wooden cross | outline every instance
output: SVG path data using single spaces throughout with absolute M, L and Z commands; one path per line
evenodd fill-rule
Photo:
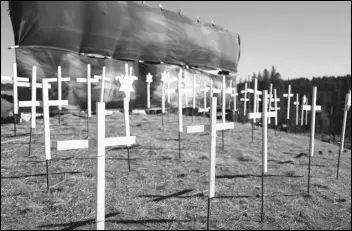
M 19 108 L 18 103 L 18 87 L 28 87 L 30 86 L 29 82 L 29 78 L 23 77 L 18 77 L 17 74 L 17 65 L 15 62 L 13 65 L 13 76 L 1 76 L 1 80 L 4 81 L 12 82 L 13 84 L 13 107 L 14 121 L 13 119 L 14 127 L 14 136 L 16 136 L 16 117 L 18 113 Z
M 230 95 L 233 96 L 234 100 L 233 98 L 234 102 L 234 109 L 235 113 L 237 110 L 237 95 L 238 97 L 237 88 L 237 84 L 233 89 L 233 93 Z
M 308 195 L 309 193 L 310 175 L 311 157 L 315 156 L 314 155 L 314 143 L 315 127 L 315 123 L 316 111 L 321 111 L 321 107 L 320 105 L 316 105 L 317 89 L 317 87 L 313 87 L 312 100 L 312 105 L 303 105 L 303 110 L 307 111 L 311 111 L 311 132 L 310 137 L 309 156 L 309 161 L 308 180 Z
M 288 85 L 288 91 L 287 95 L 286 93 L 282 96 L 289 99 L 286 100 L 288 100 L 287 109 L 287 120 L 289 120 L 290 114 L 290 98 L 294 96 L 295 95 L 291 93 L 291 85 Z
M 147 85 L 147 108 L 150 109 L 150 84 L 152 81 L 152 77 L 153 77 L 149 72 L 146 79 Z
M 206 83 L 204 81 L 203 86 L 204 84 L 204 88 L 200 89 L 201 92 L 203 92 L 204 108 L 204 111 L 208 110 L 207 109 L 207 100 L 206 102 L 207 95 L 206 93 L 210 91 L 210 88 L 208 87 L 206 87 Z
M 264 202 L 264 174 L 267 173 L 267 142 L 268 132 L 267 128 L 268 126 L 267 121 L 268 123 L 268 118 L 275 117 L 277 117 L 277 111 L 272 112 L 268 111 L 268 99 L 267 90 L 263 90 L 263 109 L 262 113 L 257 112 L 248 114 L 249 119 L 258 118 L 262 118 L 263 123 L 262 136 L 263 141 L 262 144 L 262 202 L 261 217 L 263 222 L 264 208 L 263 209 Z
M 161 74 L 162 90 L 162 114 L 165 114 L 165 82 L 168 82 L 169 76 L 169 72 L 165 73 L 167 72 L 165 71 L 162 73 Z
M 296 101 L 294 101 L 294 105 L 296 106 L 296 126 L 298 126 L 299 120 L 299 104 L 300 106 L 299 101 L 299 95 L 297 92 L 296 97 Z
M 259 79 L 255 78 L 254 83 L 254 88 L 253 92 L 254 96 L 253 111 L 254 112 L 256 112 L 260 109 L 258 108 L 259 104 L 258 101 L 260 100 L 258 96 L 262 94 L 262 92 L 257 90 L 258 86 L 258 80 Z M 255 119 L 254 117 L 253 122 L 256 123 L 256 118 Z M 250 91 L 248 92 L 252 93 Z M 248 89 L 250 90 L 252 89 Z
M 250 100 L 247 98 L 248 89 L 247 88 L 247 81 L 245 84 L 245 90 L 243 90 L 242 89 L 241 94 L 244 94 L 244 98 L 240 98 L 240 101 L 244 101 L 244 115 L 248 114 L 246 112 L 247 104 L 246 102 Z
M 111 82 L 111 79 L 104 76 L 106 76 L 106 68 L 104 65 L 102 72 L 102 76 L 96 75 L 94 75 L 94 78 L 100 80 L 100 79 L 102 80 L 101 93 L 100 102 L 104 102 L 104 95 L 105 85 L 105 81 Z
M 96 174 L 96 230 L 104 230 L 105 226 L 105 148 L 107 147 L 114 146 L 131 145 L 136 143 L 136 136 L 116 137 L 105 137 L 105 103 L 101 102 L 97 102 L 97 130 L 96 139 L 80 140 L 57 141 L 57 151 L 64 150 L 96 148 L 97 155 Z
M 340 157 L 344 149 L 345 132 L 347 119 L 347 113 L 351 106 L 351 89 L 348 94 L 346 94 L 345 102 L 344 113 L 343 122 L 342 126 L 341 139 L 340 143 L 338 159 L 337 170 L 337 174 L 336 179 L 338 179 L 339 173 Z
M 98 81 L 98 79 L 91 78 L 91 68 L 90 64 L 87 64 L 87 78 L 76 78 L 76 81 L 79 82 L 87 83 L 87 118 L 90 118 L 91 116 L 91 83 L 97 83 Z
M 206 132 L 210 131 L 210 135 L 209 162 L 209 189 L 208 193 L 209 198 L 211 198 L 215 196 L 215 172 L 216 150 L 216 131 L 221 131 L 225 130 L 234 129 L 234 124 L 233 122 L 227 123 L 217 123 L 217 118 L 216 120 L 217 114 L 217 99 L 216 97 L 212 97 L 211 105 L 210 118 L 210 125 L 200 125 L 186 126 L 186 133 L 189 134 Z
M 181 85 L 183 84 L 183 87 L 181 86 L 182 91 L 183 93 L 184 91 L 185 99 L 185 106 L 188 107 L 188 102 L 189 104 L 188 99 L 188 94 L 186 93 L 191 93 L 192 91 L 192 89 L 187 89 L 186 86 L 186 82 L 185 78 L 181 78 L 181 83 L 182 83 Z
M 196 107 L 196 87 L 200 86 L 198 85 L 200 84 L 196 84 L 196 76 L 194 73 L 193 78 L 193 109 L 197 108 Z
M 301 115 L 301 126 L 303 126 L 304 120 L 304 113 L 303 106 L 306 105 L 307 105 L 307 98 L 305 94 L 302 99 Z

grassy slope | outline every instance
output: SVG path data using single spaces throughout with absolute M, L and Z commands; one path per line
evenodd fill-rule
M 269 130 L 268 151 L 268 175 L 265 179 L 265 224 L 260 224 L 261 192 L 261 129 L 255 129 L 255 143 L 251 144 L 251 128 L 249 124 L 236 123 L 234 131 L 225 132 L 225 151 L 222 151 L 221 132 L 218 132 L 217 146 L 216 185 L 216 198 L 212 200 L 211 219 L 211 229 L 351 229 L 351 151 L 343 153 L 339 180 L 335 180 L 338 146 L 316 140 L 315 147 L 315 155 L 312 159 L 311 182 L 311 197 L 306 197 L 309 141 L 308 135 L 297 135 L 278 132 L 276 137 L 273 130 Z M 137 136 L 138 145 L 131 150 L 131 172 L 128 173 L 127 150 L 117 148 L 106 148 L 106 229 L 205 229 L 207 210 L 207 181 L 209 136 L 204 134 L 190 135 L 182 134 L 182 160 L 178 161 L 178 147 L 177 118 L 175 114 L 164 117 L 165 126 L 161 127 L 161 116 L 151 115 L 146 118 L 139 116 L 131 116 L 131 134 Z M 86 122 L 83 118 L 64 115 L 59 129 L 56 117 L 51 119 L 52 156 L 56 159 L 50 163 L 52 194 L 46 194 L 45 158 L 43 144 L 43 121 L 39 120 L 32 140 L 34 144 L 32 156 L 28 157 L 29 124 L 21 124 L 17 128 L 18 137 L 13 137 L 13 124 L 1 126 L 1 229 L 94 229 L 95 207 L 95 150 L 55 151 L 57 140 L 76 139 L 84 139 Z M 115 114 L 107 117 L 106 136 L 124 135 L 123 116 Z M 95 116 L 90 122 L 90 136 L 95 137 Z M 209 119 L 197 117 L 193 124 L 207 124 Z M 192 123 L 191 117 L 185 117 L 185 126 Z

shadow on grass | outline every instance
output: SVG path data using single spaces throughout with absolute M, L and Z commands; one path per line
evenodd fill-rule
M 26 133 L 22 134 L 16 134 L 16 136 L 14 135 L 10 135 L 4 137 L 6 138 L 12 138 L 19 137 L 28 136 L 31 134 L 29 133 Z
M 270 160 L 267 161 L 270 162 L 274 162 L 278 164 L 294 164 L 294 161 L 290 160 L 286 161 Z
M 137 224 L 156 223 L 160 223 L 181 222 L 190 222 L 193 220 L 185 220 L 165 219 L 148 219 L 144 220 L 105 220 L 105 223 L 126 224 Z M 66 227 L 61 230 L 71 230 L 76 229 L 83 226 L 93 224 L 95 223 L 95 219 L 87 219 L 87 220 L 69 223 L 59 224 L 51 224 L 47 225 L 37 226 L 37 228 L 41 228 L 60 227 Z M 112 213 L 105 215 L 105 219 L 112 217 L 119 214 L 120 213 Z
M 122 150 L 126 150 L 129 148 L 124 146 L 122 147 L 114 147 L 107 150 L 111 151 Z M 133 149 L 131 150 L 135 149 L 139 149 L 137 148 L 143 146 L 141 145 L 133 145 L 129 147 L 130 150 Z
M 95 218 L 93 219 L 88 219 L 81 221 L 69 223 L 57 224 L 51 224 L 39 226 L 36 227 L 38 228 L 42 228 L 59 227 L 66 227 L 61 230 L 72 230 L 83 226 L 88 225 L 95 222 Z M 121 213 L 117 212 L 116 213 L 112 213 L 105 215 L 105 218 L 109 218 L 117 215 Z
M 262 177 L 262 175 L 246 174 L 239 174 L 237 175 L 227 175 L 217 176 L 215 177 L 219 179 L 223 178 L 230 179 L 237 178 L 241 178 L 258 177 Z M 290 175 L 273 175 L 265 174 L 264 177 L 281 177 L 294 178 L 298 178 L 303 177 L 305 176 L 293 175 L 294 176 Z
M 46 172 L 45 174 L 35 174 L 29 175 L 15 176 L 1 177 L 1 179 L 18 179 L 22 178 L 35 177 L 46 176 Z M 49 171 L 49 175 L 58 175 L 67 174 L 74 175 L 79 174 L 86 173 L 89 171 L 84 171 L 86 172 L 70 172 L 54 173 L 50 173 Z

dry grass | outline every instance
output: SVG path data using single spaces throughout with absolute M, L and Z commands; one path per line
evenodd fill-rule
M 288 134 L 269 130 L 268 151 L 268 173 L 265 179 L 265 223 L 260 223 L 261 193 L 261 129 L 255 129 L 255 143 L 251 143 L 251 125 L 236 123 L 235 130 L 225 132 L 225 151 L 222 150 L 221 132 L 218 133 L 217 146 L 216 187 L 216 197 L 212 201 L 210 229 L 351 229 L 351 151 L 345 152 L 341 158 L 340 179 L 335 180 L 338 146 L 316 140 L 315 155 L 312 160 L 311 197 L 306 197 L 308 161 L 307 157 L 309 140 L 308 135 Z M 131 149 L 131 172 L 128 172 L 126 149 L 116 148 L 106 148 L 106 229 L 205 229 L 207 210 L 207 181 L 209 137 L 204 134 L 189 135 L 183 134 L 181 138 L 182 158 L 178 161 L 178 127 L 176 114 L 164 117 L 164 126 L 161 126 L 161 115 L 131 116 L 131 134 L 137 136 L 137 145 Z M 17 130 L 18 136 L 13 138 L 13 124 L 1 125 L 1 229 L 94 229 L 95 209 L 95 150 L 55 151 L 57 140 L 82 139 L 86 136 L 86 124 L 85 119 L 68 115 L 62 116 L 61 127 L 58 127 L 57 118 L 51 118 L 52 160 L 50 164 L 51 194 L 46 194 L 45 158 L 43 144 L 43 121 L 39 120 L 32 140 L 34 144 L 32 155 L 28 158 L 29 123 L 18 125 Z M 107 117 L 106 137 L 124 135 L 123 116 L 114 114 Z M 90 121 L 90 136 L 95 137 L 95 116 Z M 194 124 L 208 124 L 208 118 L 195 117 Z M 191 117 L 184 116 L 185 125 L 190 125 L 192 121 Z

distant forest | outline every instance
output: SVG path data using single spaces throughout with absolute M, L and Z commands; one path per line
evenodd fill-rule
M 277 105 L 282 109 L 278 112 L 279 118 L 278 122 L 279 126 L 286 124 L 287 106 L 287 98 L 283 98 L 283 94 L 288 92 L 288 85 L 291 85 L 291 93 L 295 95 L 291 99 L 290 117 L 289 126 L 291 133 L 295 129 L 302 129 L 300 128 L 295 128 L 296 108 L 293 103 L 296 99 L 296 94 L 299 94 L 299 125 L 300 123 L 302 98 L 305 94 L 308 98 L 308 104 L 311 105 L 313 87 L 317 86 L 317 105 L 321 105 L 322 111 L 316 114 L 316 133 L 332 134 L 332 141 L 335 141 L 335 137 L 336 135 L 340 136 L 342 127 L 343 115 L 346 95 L 351 88 L 351 76 L 350 74 L 343 76 L 335 76 L 313 77 L 311 80 L 303 77 L 290 80 L 283 80 L 281 75 L 273 65 L 271 70 L 265 69 L 263 72 L 255 73 L 251 76 L 249 80 L 238 79 L 237 90 L 239 92 L 244 89 L 244 83 L 247 82 L 247 87 L 253 89 L 254 87 L 254 78 L 258 78 L 258 90 L 268 90 L 269 93 L 270 84 L 273 84 L 273 89 L 277 89 L 277 96 L 280 97 L 280 101 Z M 346 135 L 350 141 L 351 139 L 351 108 L 348 113 L 348 116 L 346 128 Z M 238 101 L 240 111 L 243 115 L 243 102 Z M 310 113 L 308 113 L 308 129 L 310 129 Z M 251 105 L 253 101 L 253 94 L 249 94 Z M 244 96 L 243 94 L 239 94 L 239 98 Z M 253 104 L 249 109 L 253 110 Z M 240 117 L 243 122 L 245 119 Z

